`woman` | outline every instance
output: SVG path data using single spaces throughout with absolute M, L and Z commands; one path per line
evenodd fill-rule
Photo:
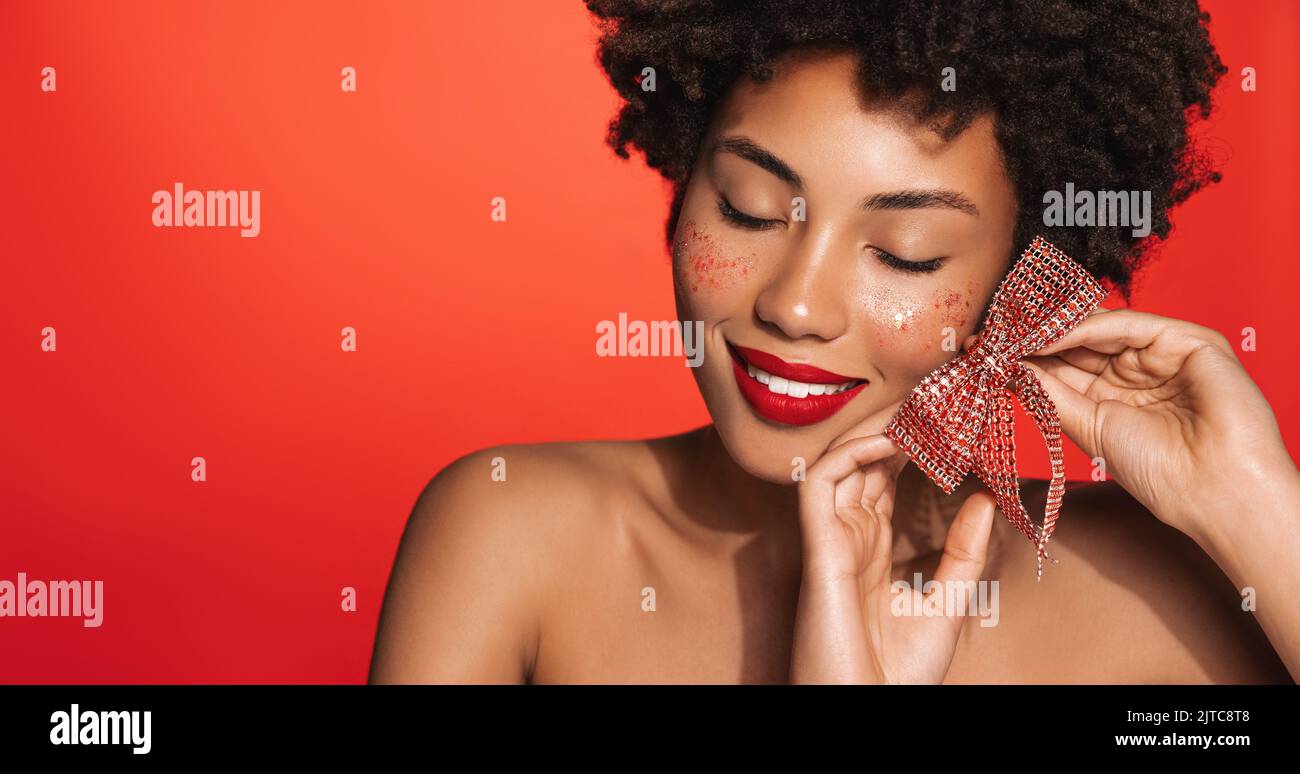
M 914 385 L 970 341 L 1012 260 L 1038 232 L 1111 286 L 1124 292 L 1148 245 L 1129 223 L 1095 227 L 1044 226 L 1044 193 L 1063 189 L 1149 192 L 1153 237 L 1169 234 L 1169 209 L 1214 177 L 1187 142 L 1187 115 L 1210 112 L 1210 89 L 1224 71 L 1194 4 L 1174 0 L 1093 4 L 911 2 L 702 3 L 589 0 L 602 25 L 601 62 L 626 103 L 610 129 L 610 142 L 623 157 L 633 145 L 675 185 L 668 230 L 679 319 L 703 321 L 704 362 L 693 371 L 714 424 L 679 436 L 641 441 L 552 444 L 491 449 L 467 456 L 440 473 L 423 492 L 408 524 L 386 599 L 371 674 L 373 682 L 1285 682 L 1300 672 L 1300 610 L 1284 601 L 1300 582 L 1300 480 L 1269 407 L 1222 335 L 1197 325 L 1129 310 L 1101 311 L 1028 360 L 1058 408 L 1064 433 L 1105 467 L 1110 482 L 1070 486 L 1047 571 L 1035 582 L 1035 547 L 996 516 L 992 497 L 973 476 L 944 498 L 881 432 Z M 917 573 L 923 581 L 996 581 L 993 615 L 914 615 Z M 1043 514 L 1046 483 L 1023 481 L 1028 512 Z M 505 461 L 507 481 L 491 475 Z

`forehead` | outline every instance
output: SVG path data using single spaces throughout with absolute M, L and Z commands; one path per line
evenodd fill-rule
M 788 53 L 773 63 L 774 78 L 761 84 L 742 76 L 721 101 L 707 141 L 711 143 L 721 137 L 739 135 L 749 138 L 781 158 L 801 176 L 809 189 L 851 188 L 863 194 L 875 189 L 928 187 L 960 188 L 973 198 L 1005 196 L 1008 185 L 990 114 L 977 117 L 962 133 L 947 141 L 935 130 L 919 122 L 900 105 L 864 95 L 858 80 L 858 56 L 851 52 L 805 49 Z

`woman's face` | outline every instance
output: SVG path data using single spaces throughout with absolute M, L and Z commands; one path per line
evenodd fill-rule
M 855 80 L 856 59 L 850 54 L 804 51 L 785 56 L 766 85 L 742 78 L 720 104 L 689 181 L 673 243 L 674 273 L 679 318 L 704 321 L 705 360 L 694 372 L 716 426 L 731 455 L 747 472 L 770 481 L 789 483 L 796 456 L 810 465 L 839 438 L 880 432 L 913 385 L 955 353 L 965 337 L 976 330 L 982 310 L 1006 270 L 1014 247 L 1015 197 L 987 116 L 949 142 L 885 104 L 863 104 Z

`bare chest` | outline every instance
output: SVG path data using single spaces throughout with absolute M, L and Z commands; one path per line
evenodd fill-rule
M 604 565 L 574 577 L 569 589 L 558 591 L 540 641 L 533 683 L 782 683 L 787 682 L 800 578 L 772 572 L 757 560 L 747 567 L 743 555 L 728 565 L 649 557 Z M 1095 640 L 1088 626 L 1063 627 L 1051 613 L 1051 591 L 1017 581 L 1001 581 L 999 594 L 972 603 L 946 683 L 1061 683 L 1123 680 L 1129 669 L 1123 651 L 1111 652 L 1105 642 Z M 896 577 L 908 577 L 918 565 L 897 568 Z

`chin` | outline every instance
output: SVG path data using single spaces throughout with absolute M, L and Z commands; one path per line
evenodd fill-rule
M 825 420 L 801 424 L 788 424 L 761 416 L 757 407 L 751 406 L 739 387 L 739 380 L 746 377 L 736 372 L 732 358 L 725 354 L 716 357 L 710 352 L 703 367 L 695 369 L 694 376 L 718 435 L 732 460 L 749 475 L 773 484 L 793 485 L 794 459 L 803 458 L 805 470 L 813 465 L 834 441 L 867 418 L 873 412 L 874 395 L 857 395 Z
M 805 461 L 805 468 L 812 465 L 825 448 L 826 444 L 792 437 L 782 437 L 779 431 L 756 432 L 752 429 L 729 428 L 726 423 L 715 422 L 715 426 L 724 446 L 735 463 L 750 475 L 770 483 L 792 486 L 796 483 L 791 474 L 795 471 L 793 460 L 801 456 Z
M 805 470 L 816 462 L 835 438 L 843 431 L 836 428 L 837 423 L 825 422 L 809 426 L 786 426 L 768 423 L 759 418 L 740 400 L 728 402 L 717 411 L 710 402 L 709 409 L 718 435 L 732 460 L 748 474 L 766 482 L 793 486 L 794 458 L 803 458 Z

